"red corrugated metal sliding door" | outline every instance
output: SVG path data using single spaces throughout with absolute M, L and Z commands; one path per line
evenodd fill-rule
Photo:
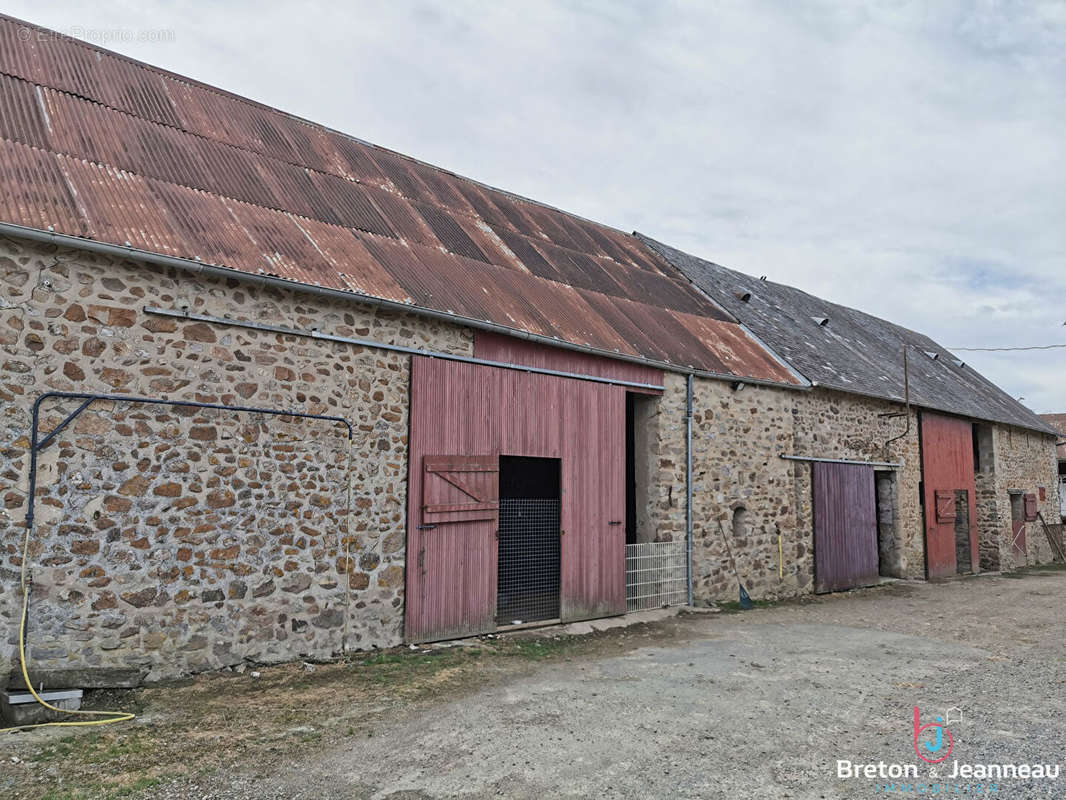
M 879 578 L 874 472 L 871 466 L 820 462 L 813 462 L 815 592 L 829 592 L 876 584 Z
M 979 560 L 976 520 L 976 495 L 972 424 L 967 420 L 926 412 L 922 412 L 920 429 L 924 498 L 926 571 L 928 578 L 939 578 L 976 570 Z
M 560 459 L 561 477 L 560 617 L 565 621 L 625 613 L 625 530 L 618 522 L 625 519 L 625 392 L 624 387 L 416 356 L 412 360 L 405 634 L 408 641 L 428 641 L 488 632 L 496 629 L 497 579 L 498 462 L 501 455 Z

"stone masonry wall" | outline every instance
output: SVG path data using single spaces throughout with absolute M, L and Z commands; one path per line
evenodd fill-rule
M 992 481 L 994 496 L 986 499 L 987 510 L 982 520 L 981 541 L 999 542 L 999 570 L 1009 571 L 1031 564 L 1047 563 L 1053 560 L 1053 554 L 1040 521 L 1026 522 L 1026 548 L 1024 553 L 1016 553 L 1012 544 L 1010 491 L 1018 491 L 1037 495 L 1040 510 L 1045 521 L 1052 524 L 1060 520 L 1057 472 L 1056 438 L 1012 426 L 993 425 L 994 467 Z M 1045 500 L 1039 500 L 1040 489 L 1045 491 Z M 994 523 L 995 529 L 989 529 L 989 525 Z
M 901 467 L 891 471 L 895 484 L 895 563 L 890 571 L 896 573 L 893 577 L 924 579 L 924 527 L 920 493 L 921 471 L 917 410 L 911 409 L 909 427 L 904 405 L 816 387 L 811 393 L 797 397 L 795 405 L 795 453 L 799 455 L 881 462 L 898 463 Z M 798 523 L 803 530 L 813 532 L 812 469 L 809 464 L 797 464 L 795 487 Z M 885 442 L 902 434 L 906 434 L 886 447 Z M 896 413 L 902 416 L 883 416 Z
M 409 357 L 403 354 L 146 314 L 144 305 L 173 308 L 459 353 L 472 353 L 470 331 L 401 314 L 233 281 L 211 279 L 87 253 L 4 239 L 0 252 L 0 671 L 14 666 L 29 458 L 30 409 L 36 396 L 50 390 L 104 392 L 287 409 L 345 417 L 355 428 L 350 447 L 343 426 L 321 421 L 126 403 L 96 403 L 40 454 L 38 522 L 29 547 L 31 664 L 38 669 L 137 666 L 152 679 L 254 659 L 264 661 L 328 656 L 344 649 L 397 644 L 402 634 Z M 67 400 L 46 402 L 39 430 L 50 431 L 77 403 Z
M 801 392 L 750 386 L 736 392 L 728 382 L 697 380 L 694 395 L 693 446 L 694 474 L 694 574 L 698 600 L 736 601 L 737 585 L 725 544 L 727 540 L 745 589 L 756 599 L 778 598 L 811 591 L 811 549 L 809 533 L 798 529 L 794 499 L 794 466 L 778 456 L 793 450 L 794 430 L 792 409 Z M 740 511 L 738 530 L 734 530 L 734 516 Z
M 891 502 L 895 512 L 891 525 L 893 568 L 902 577 L 923 578 L 924 568 L 917 416 L 913 411 L 908 434 L 885 450 L 884 441 L 905 431 L 906 418 L 879 416 L 903 410 L 896 404 L 818 388 L 803 392 L 748 385 L 738 392 L 722 381 L 696 380 L 694 398 L 694 571 L 697 602 L 736 600 L 737 588 L 724 541 L 727 537 L 744 586 L 754 598 L 771 599 L 813 592 L 813 532 L 811 464 L 780 459 L 781 454 L 903 463 L 893 474 Z M 684 378 L 667 375 L 667 390 L 663 400 L 666 422 L 659 425 L 663 469 L 674 473 L 659 499 L 660 526 L 676 539 L 684 536 Z M 734 532 L 733 519 L 742 508 L 740 530 Z

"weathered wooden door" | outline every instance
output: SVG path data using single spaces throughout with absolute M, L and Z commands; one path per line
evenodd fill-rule
M 571 620 L 625 613 L 625 392 L 619 386 L 422 357 L 412 358 L 405 633 L 408 641 L 430 641 L 494 631 L 498 580 L 498 465 L 500 455 L 560 459 L 560 617 Z
M 621 387 L 583 382 L 569 388 L 561 398 L 561 408 L 566 420 L 562 470 L 561 619 L 569 621 L 624 614 L 626 610 L 625 539 L 625 394 Z
M 447 455 L 423 455 L 419 481 L 412 488 L 421 495 L 411 518 L 408 546 L 407 638 L 415 640 L 454 638 L 494 630 L 497 542 L 495 534 L 498 514 L 498 457 L 494 455 L 451 454 Z M 417 464 L 412 464 L 411 472 L 417 471 Z
M 926 576 L 932 579 L 951 576 L 958 573 L 956 519 L 956 491 L 965 491 L 968 509 L 960 516 L 968 520 L 970 545 L 969 571 L 975 571 L 979 560 L 977 533 L 976 494 L 972 424 L 966 420 L 923 411 L 921 418 L 922 475 L 924 489 Z
M 874 471 L 872 466 L 813 462 L 815 591 L 822 593 L 876 584 L 879 580 Z

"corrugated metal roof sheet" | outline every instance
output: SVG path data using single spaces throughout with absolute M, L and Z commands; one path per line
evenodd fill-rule
M 907 366 L 912 404 L 959 415 L 1051 432 L 1046 422 L 967 365 L 959 366 L 950 352 L 926 336 L 865 313 L 823 300 L 796 288 L 755 278 L 680 251 L 646 237 L 639 238 L 688 275 L 691 280 L 816 385 L 899 402 L 904 400 L 902 349 L 905 342 L 911 348 Z M 829 322 L 821 327 L 813 318 L 828 318 Z M 746 303 L 736 295 L 746 293 L 752 295 Z M 922 353 L 940 354 L 936 361 Z
M 202 262 L 444 311 L 594 348 L 746 377 L 794 384 L 800 381 L 688 284 L 684 276 L 632 236 L 496 190 L 214 88 L 0 14 L 0 212 L 3 221 Z

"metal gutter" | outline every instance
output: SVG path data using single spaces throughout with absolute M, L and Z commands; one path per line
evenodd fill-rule
M 554 347 L 660 369 L 665 371 L 709 379 L 797 390 L 809 390 L 809 384 L 799 385 L 726 373 L 719 373 L 612 351 L 603 350 L 490 322 L 350 291 L 322 287 L 273 276 L 251 273 L 192 260 L 55 232 L 0 221 L 0 234 L 123 258 L 138 260 L 152 264 L 224 279 L 234 279 L 279 289 L 323 296 L 346 302 L 356 302 L 393 311 L 398 311 L 519 338 Z
M 779 454 L 780 459 L 793 461 L 859 465 L 888 468 L 899 469 L 905 466 L 903 462 L 883 462 L 845 459 L 802 456 L 787 454 Z
M 296 336 L 427 357 L 519 371 L 657 391 L 664 391 L 663 385 L 636 382 L 599 376 L 528 366 L 510 362 L 501 362 L 439 351 L 428 350 L 322 333 L 314 329 L 303 330 L 268 324 L 207 315 L 146 305 L 142 310 L 148 314 L 202 322 L 280 334 Z

